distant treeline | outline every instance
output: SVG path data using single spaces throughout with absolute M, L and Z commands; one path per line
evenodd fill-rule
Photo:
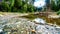
M 37 8 L 32 5 L 34 3 L 29 2 L 31 3 L 28 3 L 28 0 L 23 1 L 25 0 L 2 0 L 2 3 L 0 0 L 0 11 L 13 12 L 33 12 L 37 11 Z M 51 9 L 56 11 L 60 9 L 60 0 L 56 3 L 58 4 L 56 6 L 55 1 L 51 0 L 51 4 L 50 5 L 50 1 L 49 0 L 49 4 L 47 0 L 46 6 L 49 7 L 51 5 Z M 45 8 L 44 6 L 43 8 Z

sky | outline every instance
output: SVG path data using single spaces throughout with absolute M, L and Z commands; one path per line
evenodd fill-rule
M 46 4 L 45 0 L 35 0 L 34 5 L 35 7 L 40 8 L 46 5 Z

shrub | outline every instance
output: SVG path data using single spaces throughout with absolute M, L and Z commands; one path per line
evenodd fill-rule
M 57 13 L 58 16 L 60 13 L 60 9 Z

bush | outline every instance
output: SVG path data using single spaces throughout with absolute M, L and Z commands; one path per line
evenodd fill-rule
M 58 16 L 60 13 L 60 9 L 57 13 Z

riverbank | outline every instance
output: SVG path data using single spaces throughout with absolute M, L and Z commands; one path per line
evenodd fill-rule
M 34 21 L 32 21 L 33 19 L 38 18 L 38 17 L 43 19 L 43 17 L 40 17 L 39 14 L 36 15 L 36 14 L 31 14 L 31 13 L 29 14 L 29 13 L 24 13 L 23 15 L 22 13 L 3 13 L 3 14 L 0 14 L 0 29 L 3 29 L 4 31 L 2 32 L 9 33 L 9 32 L 13 34 L 13 33 L 16 33 L 16 34 L 32 34 L 32 31 L 35 32 L 36 34 L 38 34 L 38 33 L 49 33 L 52 34 L 53 33 L 57 34 L 58 32 L 60 32 L 60 30 L 59 31 L 55 29 L 60 26 L 56 26 L 56 24 L 52 24 L 52 25 L 51 24 L 47 24 L 47 23 L 46 24 L 35 24 L 35 22 Z M 44 17 L 44 20 L 45 20 L 45 17 Z M 59 30 L 60 28 L 58 28 Z M 47 22 L 47 21 L 46 22 Z M 52 30 L 53 29 L 53 30 Z M 60 33 L 59 34 L 60 34 Z
M 32 20 L 36 18 L 41 18 L 45 20 L 46 20 L 47 23 L 52 23 L 53 25 L 55 21 L 56 23 L 56 24 L 60 26 L 60 18 L 49 18 L 45 16 L 47 15 L 44 15 L 40 16 L 39 12 L 31 13 L 17 13 L 5 12 L 0 12 L 0 16 L 3 16 L 4 18 L 4 19 L 17 17 L 21 17 L 26 18 L 30 20 Z M 50 12 L 52 15 L 54 13 L 55 15 L 55 12 Z

